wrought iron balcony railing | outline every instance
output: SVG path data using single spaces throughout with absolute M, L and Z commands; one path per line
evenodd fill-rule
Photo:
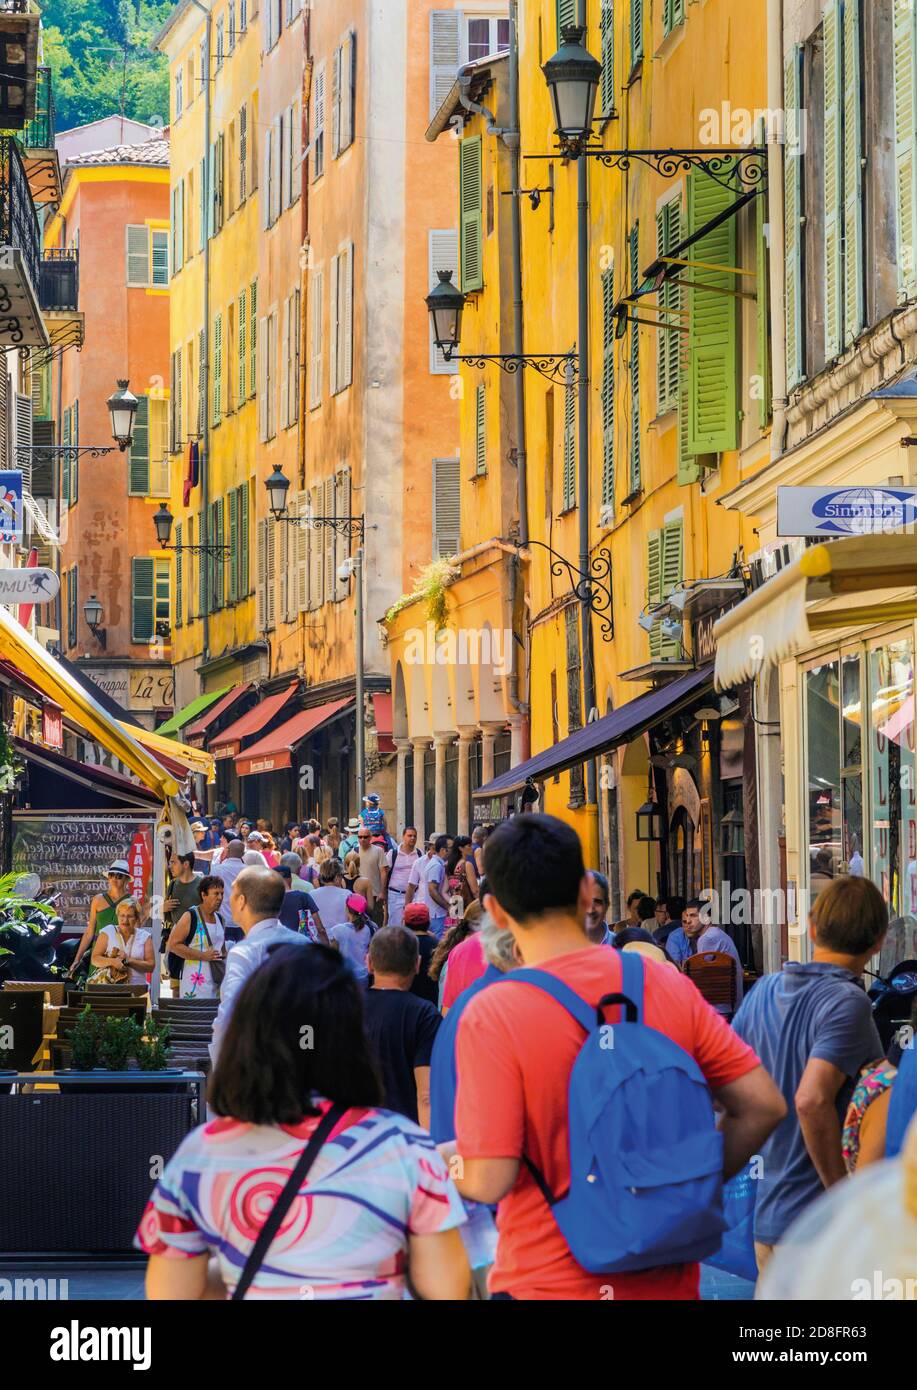
M 20 143 L 25 150 L 50 150 L 54 148 L 56 125 L 51 69 L 47 66 L 39 66 L 36 71 L 36 79 L 35 90 L 36 96 L 34 117 L 25 125 L 19 137 Z
M 0 256 L 3 248 L 16 248 L 20 253 L 34 292 L 38 292 L 41 253 L 39 228 L 29 183 L 15 137 L 0 135 Z
M 44 251 L 40 265 L 39 302 L 43 311 L 69 312 L 78 310 L 79 286 L 79 253 L 77 248 L 64 249 L 48 249 Z

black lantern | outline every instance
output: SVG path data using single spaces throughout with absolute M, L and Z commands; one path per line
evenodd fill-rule
M 639 808 L 636 814 L 637 830 L 637 842 L 656 843 L 662 840 L 661 825 L 661 818 L 658 804 L 650 798 Z
M 83 613 L 88 627 L 104 649 L 106 645 L 106 632 L 101 628 L 103 612 L 102 605 L 95 595 L 91 594 L 83 606 Z
M 138 406 L 138 398 L 128 390 L 128 379 L 119 379 L 117 391 L 108 399 L 107 404 L 111 416 L 112 434 L 122 453 L 132 445 L 134 422 Z
M 168 547 L 171 535 L 174 518 L 164 501 L 153 517 L 154 526 L 160 545 L 163 549 Z
M 569 153 L 578 152 L 587 141 L 591 133 L 597 93 L 602 74 L 601 64 L 591 55 L 582 43 L 584 29 L 573 25 L 562 28 L 562 44 L 557 53 L 544 64 L 542 70 L 549 88 L 554 114 L 556 133 L 565 151 Z
M 461 322 L 465 301 L 465 294 L 453 284 L 451 270 L 439 270 L 438 283 L 425 299 L 432 323 L 435 344 L 448 361 L 461 341 Z
M 287 496 L 290 486 L 289 480 L 278 465 L 265 482 L 269 497 L 269 505 L 271 512 L 275 519 L 279 520 L 285 515 L 287 508 Z

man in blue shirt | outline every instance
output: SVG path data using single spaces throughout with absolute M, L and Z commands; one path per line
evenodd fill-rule
M 788 1114 L 761 1147 L 762 1175 L 758 1184 L 755 1217 L 755 1243 L 759 1272 L 792 1223 L 825 1190 L 847 1177 L 840 1144 L 844 1114 L 857 1077 L 864 1064 L 881 1058 L 884 1052 L 860 978 L 868 960 L 880 949 L 888 926 L 887 906 L 877 888 L 864 877 L 840 877 L 821 891 L 810 914 L 809 935 L 813 944 L 812 961 L 786 963 L 782 972 L 763 977 L 750 992 L 734 1021 L 735 1032 L 756 1051 L 783 1094 Z
M 742 1002 L 744 988 L 744 971 L 740 957 L 733 941 L 722 929 L 703 920 L 701 915 L 704 905 L 701 900 L 694 898 L 684 908 L 682 914 L 682 926 L 671 932 L 667 937 L 664 944 L 667 954 L 679 966 L 692 955 L 703 952 L 718 952 L 727 954 L 733 959 L 736 978 L 736 1008 Z M 727 1004 L 715 1006 L 718 1012 L 728 1016 L 732 1011 Z

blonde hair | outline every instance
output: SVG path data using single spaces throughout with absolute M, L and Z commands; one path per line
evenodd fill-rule
M 139 927 L 141 920 L 140 906 L 135 898 L 131 897 L 120 900 L 116 907 L 116 920 L 120 919 L 121 909 L 128 909 L 132 914 L 135 927 Z
M 346 856 L 344 862 L 345 876 L 355 878 L 359 873 L 359 855 L 353 851 L 349 851 Z
M 315 864 L 318 867 L 328 860 L 334 857 L 332 850 L 320 844 L 315 850 L 313 856 Z

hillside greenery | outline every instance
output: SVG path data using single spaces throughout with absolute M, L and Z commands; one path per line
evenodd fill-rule
M 165 56 L 151 51 L 150 43 L 173 7 L 174 0 L 45 0 L 41 3 L 44 62 L 52 68 L 57 130 L 65 130 L 121 111 L 123 102 L 124 115 L 151 124 L 167 124 L 169 109 L 168 70 Z

